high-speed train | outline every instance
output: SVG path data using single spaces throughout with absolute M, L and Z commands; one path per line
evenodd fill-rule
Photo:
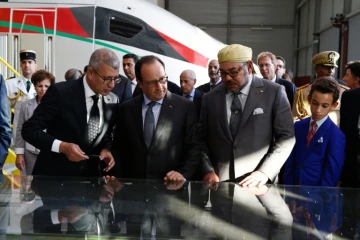
M 25 0 L 6 0 L 0 3 L 0 56 L 16 69 L 19 69 L 19 49 L 32 49 L 36 51 L 39 69 L 45 69 L 54 73 L 58 81 L 62 81 L 66 71 L 71 68 L 76 68 L 82 70 L 87 63 L 92 52 L 96 49 L 104 47 L 114 50 L 120 58 L 127 53 L 133 53 L 140 56 L 153 54 L 158 56 L 165 62 L 167 74 L 170 80 L 179 84 L 179 74 L 186 69 L 193 69 L 197 75 L 198 85 L 209 81 L 207 74 L 207 65 L 210 60 L 216 57 L 218 51 L 225 45 L 208 35 L 200 29 L 186 22 L 165 10 L 153 4 L 143 0 Z M 2 66 L 1 71 L 5 76 L 10 77 L 11 73 Z

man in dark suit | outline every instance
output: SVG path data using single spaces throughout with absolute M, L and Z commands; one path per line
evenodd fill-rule
M 194 172 L 199 162 L 200 153 L 197 137 L 197 119 L 195 105 L 190 101 L 184 98 L 174 94 L 167 90 L 167 77 L 165 73 L 164 63 L 158 58 L 154 56 L 145 56 L 140 59 L 135 68 L 138 84 L 142 88 L 143 94 L 128 101 L 120 106 L 119 116 L 113 145 L 117 160 L 118 168 L 118 175 L 124 178 L 159 179 L 179 181 L 186 179 L 191 179 Z
M 196 109 L 198 117 L 199 119 L 201 107 L 201 102 L 203 93 L 200 91 L 194 88 L 194 86 L 196 83 L 196 75 L 194 71 L 192 70 L 185 70 L 181 73 L 180 78 L 181 91 L 177 94 L 184 97 L 194 102 Z
M 342 95 L 341 101 L 340 116 L 340 127 L 345 135 L 346 139 L 346 146 L 345 153 L 346 155 L 344 164 L 343 173 L 341 178 L 343 186 L 348 187 L 360 187 L 360 171 L 359 169 L 360 165 L 359 158 L 360 150 L 359 152 L 360 146 L 359 131 L 360 127 L 359 120 L 360 114 L 360 110 L 357 103 L 360 101 L 360 88 L 356 88 L 346 91 Z
M 112 90 L 113 93 L 118 97 L 119 101 L 120 104 L 132 98 L 132 96 L 131 85 L 132 85 L 130 80 L 124 76 L 120 74 L 119 73 L 120 82 L 117 83 Z
M 72 176 L 86 176 L 97 177 L 103 175 L 111 169 L 115 163 L 111 153 L 110 152 L 111 134 L 113 126 L 113 112 L 117 110 L 118 102 L 118 98 L 111 91 L 115 84 L 114 81 L 118 81 L 120 63 L 115 53 L 108 49 L 103 48 L 95 51 L 91 56 L 88 70 L 85 76 L 77 81 L 62 82 L 51 86 L 44 96 L 41 103 L 36 109 L 33 115 L 23 126 L 22 133 L 23 139 L 41 150 L 34 167 L 32 175 Z M 104 161 L 107 165 L 103 170 Z
M 2 106 L 0 110 L 0 183 L 4 182 L 3 181 L 3 177 L 2 170 L 3 166 L 8 154 L 8 149 L 10 145 L 11 141 L 11 136 L 12 136 L 11 132 L 10 123 L 10 115 L 9 117 L 10 112 L 8 103 L 7 94 L 5 83 L 5 82 L 2 75 L 0 73 L 0 105 Z
M 238 44 L 233 44 L 220 50 L 218 56 L 220 67 L 220 75 L 224 84 L 203 96 L 201 112 L 199 123 L 199 133 L 204 150 L 203 163 L 203 168 L 205 175 L 204 180 L 210 182 L 219 181 L 230 181 L 239 182 L 244 186 L 261 186 L 269 181 L 275 182 L 280 169 L 292 151 L 295 142 L 293 122 L 290 107 L 283 86 L 271 82 L 257 77 L 252 74 L 253 65 L 252 60 L 252 49 Z
M 296 85 L 291 82 L 287 80 L 281 78 L 276 75 L 277 63 L 277 59 L 275 55 L 269 52 L 262 52 L 258 55 L 257 62 L 261 73 L 264 79 L 277 83 L 283 86 L 284 86 L 286 93 L 287 97 L 291 107 L 292 107 L 294 98 L 294 95 L 296 91 Z
M 219 66 L 218 60 L 216 59 L 214 59 L 210 61 L 208 67 L 208 75 L 211 81 L 196 88 L 200 91 L 204 93 L 206 93 L 210 91 L 221 84 L 221 80 L 218 74 Z

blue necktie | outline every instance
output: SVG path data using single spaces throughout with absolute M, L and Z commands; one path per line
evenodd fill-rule
M 153 102 L 153 101 L 147 104 L 148 108 L 145 115 L 144 128 L 144 140 L 146 144 L 147 147 L 149 148 L 150 145 L 155 131 L 155 120 L 152 107 L 153 108 L 156 104 L 158 102 Z

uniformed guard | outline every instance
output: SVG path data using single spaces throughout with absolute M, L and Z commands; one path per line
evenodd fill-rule
M 315 55 L 312 59 L 312 61 L 316 75 L 315 79 L 325 76 L 334 76 L 334 68 L 338 67 L 336 63 L 340 56 L 337 52 L 333 51 L 326 51 Z M 311 84 L 307 84 L 298 88 L 294 98 L 294 103 L 292 111 L 293 115 L 295 121 L 303 119 L 307 117 L 311 116 L 310 107 L 309 102 L 308 104 L 307 98 L 310 92 Z M 350 89 L 347 87 L 340 84 L 340 96 L 338 101 L 339 103 L 336 109 L 330 112 L 329 116 L 334 122 L 338 127 L 340 123 L 340 108 L 341 102 L 340 102 L 343 91 Z
M 14 109 L 15 113 L 13 123 L 17 123 L 17 116 L 16 112 L 18 112 L 20 107 L 20 103 L 33 98 L 36 96 L 36 92 L 34 86 L 31 81 L 32 74 L 36 71 L 37 67 L 36 58 L 36 52 L 32 50 L 20 50 L 20 62 L 21 60 L 20 66 L 22 71 L 22 75 L 20 77 L 9 79 L 5 82 L 7 90 L 7 94 L 9 101 L 10 107 Z M 13 139 L 15 139 L 15 135 L 16 131 L 13 131 Z

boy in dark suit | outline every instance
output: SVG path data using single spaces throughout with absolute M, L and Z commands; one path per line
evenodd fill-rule
M 310 106 L 311 116 L 295 123 L 295 129 L 296 143 L 292 152 L 286 162 L 284 178 L 284 183 L 288 185 L 328 186 L 332 187 L 336 186 L 339 180 L 344 162 L 345 154 L 345 136 L 332 120 L 328 116 L 329 112 L 337 107 L 339 95 L 339 84 L 331 77 L 327 76 L 319 78 L 312 86 L 308 98 Z

